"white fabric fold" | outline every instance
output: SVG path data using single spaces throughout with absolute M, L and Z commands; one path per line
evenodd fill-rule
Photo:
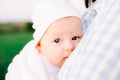
M 46 74 L 44 67 L 40 59 L 40 56 L 34 47 L 33 46 L 34 42 L 33 40 L 29 42 L 23 49 L 20 53 L 19 55 L 18 53 L 17 57 L 16 55 L 12 62 L 9 66 L 8 69 L 8 73 L 6 75 L 5 80 L 48 80 Z

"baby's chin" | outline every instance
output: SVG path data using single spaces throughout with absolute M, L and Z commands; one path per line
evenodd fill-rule
M 61 68 L 64 64 L 68 57 L 64 57 L 60 63 L 58 64 L 52 64 L 55 66 L 59 68 Z
M 61 65 L 60 68 L 63 66 L 68 57 L 64 57 Z

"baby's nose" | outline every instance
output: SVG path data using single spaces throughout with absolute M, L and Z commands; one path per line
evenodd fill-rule
M 69 41 L 70 42 L 66 42 L 65 46 L 64 44 L 65 51 L 69 52 L 70 54 L 74 49 L 75 47 L 73 43 Z

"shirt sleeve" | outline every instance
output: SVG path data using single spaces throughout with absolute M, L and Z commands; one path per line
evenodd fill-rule
M 59 80 L 120 80 L 120 30 L 120 4 L 119 6 L 120 0 L 112 0 L 106 1 L 108 0 L 102 0 L 101 8 L 100 9 L 94 20 L 89 26 L 83 38 L 77 47 L 69 57 L 61 69 L 57 78 Z

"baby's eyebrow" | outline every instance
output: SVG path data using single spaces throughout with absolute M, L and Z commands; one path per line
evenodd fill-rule
M 71 32 L 72 34 L 76 34 L 81 35 L 83 33 L 81 32 Z

